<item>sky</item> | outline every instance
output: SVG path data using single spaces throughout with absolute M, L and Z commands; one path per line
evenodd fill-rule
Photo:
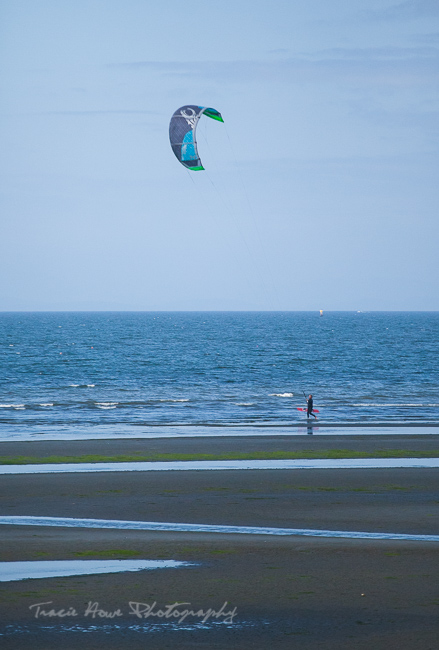
M 0 311 L 153 310 L 439 310 L 438 212 L 439 4 L 436 0 L 207 0 L 196 3 L 175 0 L 0 0 Z M 169 119 L 175 110 L 186 103 L 212 107 L 221 112 L 225 124 L 202 117 L 197 130 L 198 150 L 206 171 L 190 172 L 177 161 L 168 142 Z

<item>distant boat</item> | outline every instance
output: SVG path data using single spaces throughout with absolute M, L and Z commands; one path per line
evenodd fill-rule
M 323 316 L 323 310 L 320 310 L 320 316 Z

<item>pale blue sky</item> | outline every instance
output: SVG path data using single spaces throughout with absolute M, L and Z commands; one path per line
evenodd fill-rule
M 189 2 L 175 0 L 0 0 L 1 162 L 0 310 L 439 310 L 438 137 L 439 3 L 435 0 L 236 0 Z M 222 113 L 225 124 L 202 118 L 198 130 L 199 150 L 206 172 L 190 172 L 178 163 L 169 146 L 168 126 L 173 110 L 187 103 L 213 107 Z

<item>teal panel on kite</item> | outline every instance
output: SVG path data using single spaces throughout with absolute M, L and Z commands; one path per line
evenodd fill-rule
M 171 119 L 169 127 L 169 135 L 172 149 L 178 160 L 188 169 L 195 171 L 204 169 L 198 154 L 196 138 L 195 137 L 197 124 L 200 118 L 203 114 L 218 121 L 223 122 L 223 118 L 219 112 L 212 108 L 208 108 L 191 105 L 186 105 L 176 110 Z

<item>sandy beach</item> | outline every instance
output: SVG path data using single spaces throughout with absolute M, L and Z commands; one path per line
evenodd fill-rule
M 151 531 L 86 529 L 1 525 L 2 561 L 133 559 L 180 560 L 194 564 L 187 567 L 126 573 L 46 578 L 0 583 L 2 644 L 9 648 L 225 648 L 294 648 L 335 650 L 356 648 L 434 650 L 437 637 L 438 578 L 437 543 L 394 540 L 371 540 Z M 1 515 L 21 515 L 278 527 L 419 534 L 438 534 L 438 472 L 435 468 L 406 469 L 278 470 L 156 472 L 11 475 L 0 476 Z M 317 449 L 410 449 L 413 453 L 438 449 L 438 436 L 366 436 L 324 438 L 295 436 L 248 438 L 77 441 L 0 443 L 1 457 L 100 454 L 207 452 Z M 166 607 L 176 603 L 174 610 L 193 609 L 183 622 L 165 615 Z M 38 603 L 49 603 L 56 616 L 36 616 Z M 210 609 L 220 614 L 203 625 L 201 613 Z M 146 619 L 139 616 L 139 611 L 151 613 Z M 70 610 L 76 616 L 61 616 Z

